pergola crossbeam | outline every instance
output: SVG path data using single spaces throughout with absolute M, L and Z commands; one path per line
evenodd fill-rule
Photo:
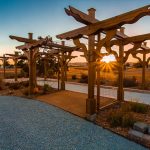
M 112 18 L 101 21 L 99 21 L 95 23 L 89 25 L 75 30 L 58 35 L 57 34 L 57 38 L 64 39 L 70 39 L 74 38 L 81 37 L 84 35 L 86 35 L 95 34 L 99 32 L 103 32 L 108 30 L 120 28 L 122 25 L 127 24 L 131 24 L 136 22 L 142 17 L 148 15 L 150 15 L 150 5 L 148 5 L 146 6 L 141 8 L 125 13 L 118 16 L 112 17 Z M 122 36 L 123 35 L 119 33 L 118 35 Z M 75 18 L 75 14 L 73 17 Z

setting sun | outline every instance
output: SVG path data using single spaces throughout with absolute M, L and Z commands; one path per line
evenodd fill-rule
M 107 63 L 112 62 L 110 61 L 115 61 L 115 57 L 112 55 L 108 55 L 110 56 L 104 56 L 102 60 L 100 61 Z

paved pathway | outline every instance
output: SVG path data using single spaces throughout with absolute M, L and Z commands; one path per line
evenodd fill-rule
M 0 96 L 0 150 L 145 150 L 147 149 L 137 144 L 104 129 L 96 125 L 86 121 L 80 118 L 70 114 L 50 105 L 37 101 L 25 99 L 25 98 L 14 97 L 6 96 Z

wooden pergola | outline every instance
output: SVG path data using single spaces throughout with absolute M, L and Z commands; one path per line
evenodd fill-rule
M 145 70 L 147 66 L 148 68 L 148 65 L 150 60 L 150 56 L 148 57 L 147 58 L 147 54 L 150 54 L 150 48 L 145 48 L 147 49 L 143 48 L 141 48 L 135 51 L 130 55 L 134 56 L 132 57 L 138 59 L 140 63 L 142 66 L 142 89 L 145 89 L 146 88 L 145 84 L 146 86 L 146 78 L 145 80 L 146 76 L 146 70 Z M 137 55 L 137 54 L 141 54 L 142 56 L 142 58 Z M 144 43 L 145 47 L 147 44 L 145 41 Z
M 29 65 L 29 94 L 31 97 L 34 93 L 34 90 L 36 87 L 37 86 L 36 81 L 36 61 L 38 56 L 42 54 L 40 53 L 39 49 L 42 48 L 47 49 L 49 54 L 53 55 L 57 55 L 61 68 L 61 90 L 65 90 L 65 76 L 66 66 L 71 59 L 75 57 L 71 55 L 74 50 L 79 50 L 77 49 L 79 48 L 75 47 L 66 46 L 64 42 L 63 42 L 60 44 L 54 43 L 51 38 L 45 37 L 47 38 L 41 38 L 41 37 L 37 40 L 33 39 L 33 34 L 31 33 L 29 33 L 29 38 L 26 38 L 14 36 L 10 36 L 11 39 L 14 39 L 20 42 L 24 42 L 26 44 L 19 46 L 15 47 L 23 51 L 25 56 L 27 57 Z
M 37 85 L 36 80 L 36 58 L 38 54 L 39 50 L 39 48 L 38 48 L 40 44 L 44 42 L 43 40 L 37 40 L 33 39 L 33 35 L 32 33 L 28 33 L 28 38 L 19 37 L 15 36 L 10 36 L 11 39 L 14 39 L 20 42 L 24 42 L 26 44 L 17 47 L 15 48 L 23 50 L 24 54 L 27 58 L 29 67 L 29 95 L 32 96 Z M 34 45 L 34 47 L 31 46 Z
M 47 41 L 48 42 L 41 46 L 44 48 L 48 49 L 50 54 L 55 55 L 57 57 L 58 63 L 60 67 L 61 81 L 61 90 L 65 90 L 65 82 L 67 78 L 67 68 L 68 64 L 72 59 L 76 57 L 77 56 L 72 56 L 72 52 L 75 51 L 79 51 L 81 50 L 76 47 L 74 47 L 66 46 L 64 41 L 61 42 L 61 44 L 56 43 L 52 42 L 51 42 L 48 40 L 47 39 L 46 37 L 45 40 L 47 40 Z M 59 74 L 58 76 L 58 82 L 59 80 Z M 59 86 L 59 83 L 58 84 Z
M 104 20 L 100 21 L 95 18 L 95 13 L 96 9 L 92 8 L 88 10 L 88 14 L 86 14 L 70 6 L 69 5 L 69 9 L 65 9 L 66 13 L 70 16 L 71 16 L 76 20 L 81 23 L 85 24 L 87 26 L 80 28 L 76 29 L 56 36 L 58 37 L 56 38 L 63 39 L 73 39 L 74 44 L 79 48 L 81 48 L 84 53 L 84 55 L 87 59 L 88 63 L 88 97 L 86 103 L 86 109 L 87 117 L 90 121 L 91 120 L 95 117 L 96 111 L 96 101 L 94 97 L 94 93 L 95 79 L 96 78 L 95 71 L 95 64 L 97 57 L 97 56 L 101 56 L 102 52 L 102 47 L 105 47 L 107 53 L 109 54 L 113 54 L 115 57 L 117 61 L 118 65 L 119 76 L 118 81 L 119 85 L 118 86 L 118 96 L 117 98 L 120 102 L 124 100 L 123 89 L 123 65 L 126 60 L 131 53 L 132 52 L 138 49 L 139 47 L 146 48 L 146 46 L 142 44 L 145 40 L 149 40 L 150 38 L 150 34 L 141 35 L 132 37 L 129 37 L 124 34 L 124 30 L 121 27 L 126 24 L 132 24 L 136 22 L 141 18 L 147 15 L 150 15 L 150 5 L 143 7 L 123 14 Z M 132 49 L 127 51 L 126 53 L 124 50 L 124 46 L 128 44 L 132 43 L 133 47 Z M 81 43 L 81 38 L 86 38 L 88 41 L 88 49 L 84 43 Z M 116 45 L 120 48 L 119 49 L 118 53 L 114 50 L 111 48 L 115 45 Z M 106 35 L 104 38 L 101 35 L 102 33 Z M 113 39 L 116 38 L 116 40 Z
M 18 52 L 15 52 L 15 54 L 6 54 L 4 55 L 9 57 L 8 58 L 13 60 L 14 62 L 15 71 L 14 69 L 15 76 L 15 80 L 16 82 L 18 78 L 17 71 L 17 65 L 18 59 L 28 59 L 23 55 L 19 55 Z
M 6 70 L 5 72 L 6 66 L 6 60 L 11 59 L 14 61 L 14 65 L 15 69 L 14 71 L 15 75 L 15 80 L 16 82 L 18 77 L 17 74 L 17 65 L 18 59 L 25 59 L 27 58 L 23 55 L 17 55 L 19 54 L 15 52 L 15 54 L 5 54 L 2 56 L 0 56 L 1 59 L 3 63 L 3 76 L 5 80 L 6 74 L 5 76 L 6 72 L 5 74 Z
M 6 66 L 6 60 L 7 60 L 11 57 L 6 57 L 4 53 L 3 56 L 0 56 L 1 61 L 2 59 L 3 65 L 3 76 L 4 80 L 6 77 L 6 73 L 5 68 L 6 70 L 5 64 Z

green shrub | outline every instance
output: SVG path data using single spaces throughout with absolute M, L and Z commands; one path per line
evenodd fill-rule
M 100 78 L 100 85 L 102 85 L 106 84 L 106 80 L 104 78 Z M 96 83 L 97 85 L 97 81 L 96 79 Z
M 23 87 L 28 87 L 29 85 L 29 81 L 22 81 L 21 83 Z
M 2 78 L 0 76 L 0 90 L 4 90 L 3 89 L 5 85 L 5 83 L 4 83 Z
M 79 82 L 82 83 L 88 83 L 88 75 L 82 74 Z
M 46 93 L 50 91 L 51 89 L 51 88 L 48 84 L 44 84 L 43 89 L 43 93 Z
M 135 120 L 133 114 L 130 112 L 124 112 L 123 110 L 119 109 L 117 110 L 111 110 L 107 118 L 107 121 L 110 123 L 111 127 L 118 127 L 118 126 L 127 128 L 128 127 L 132 127 L 135 122 Z
M 140 103 L 139 103 L 134 102 L 130 104 L 131 106 L 131 111 L 139 113 L 143 113 L 144 114 L 148 112 L 148 106 L 144 104 Z
M 11 79 L 15 77 L 15 75 L 13 74 L 6 74 L 5 77 L 7 79 Z
M 132 113 L 127 113 L 123 115 L 122 118 L 122 127 L 133 127 L 133 124 L 136 122 L 134 118 Z
M 124 78 L 123 83 L 124 87 L 133 87 L 138 85 L 137 81 L 135 76 L 131 77 L 133 78 Z
M 77 76 L 76 75 L 72 75 L 72 80 L 76 80 L 77 78 Z
M 23 90 L 23 94 L 27 96 L 29 95 L 29 89 L 27 88 Z
M 10 82 L 6 82 L 5 85 L 5 86 L 9 86 L 11 83 Z
M 21 88 L 21 84 L 19 83 L 10 83 L 9 85 L 9 89 L 11 89 L 16 90 Z
M 110 111 L 108 116 L 107 121 L 109 122 L 112 127 L 115 127 L 123 125 L 122 124 L 122 118 L 123 114 L 121 113 L 124 113 L 120 110 L 112 111 L 114 110 Z
M 130 112 L 131 110 L 131 104 L 129 103 L 123 103 L 121 106 L 122 111 L 125 112 Z
M 18 77 L 27 77 L 27 72 L 26 72 L 22 69 L 21 68 L 20 75 L 19 73 Z

